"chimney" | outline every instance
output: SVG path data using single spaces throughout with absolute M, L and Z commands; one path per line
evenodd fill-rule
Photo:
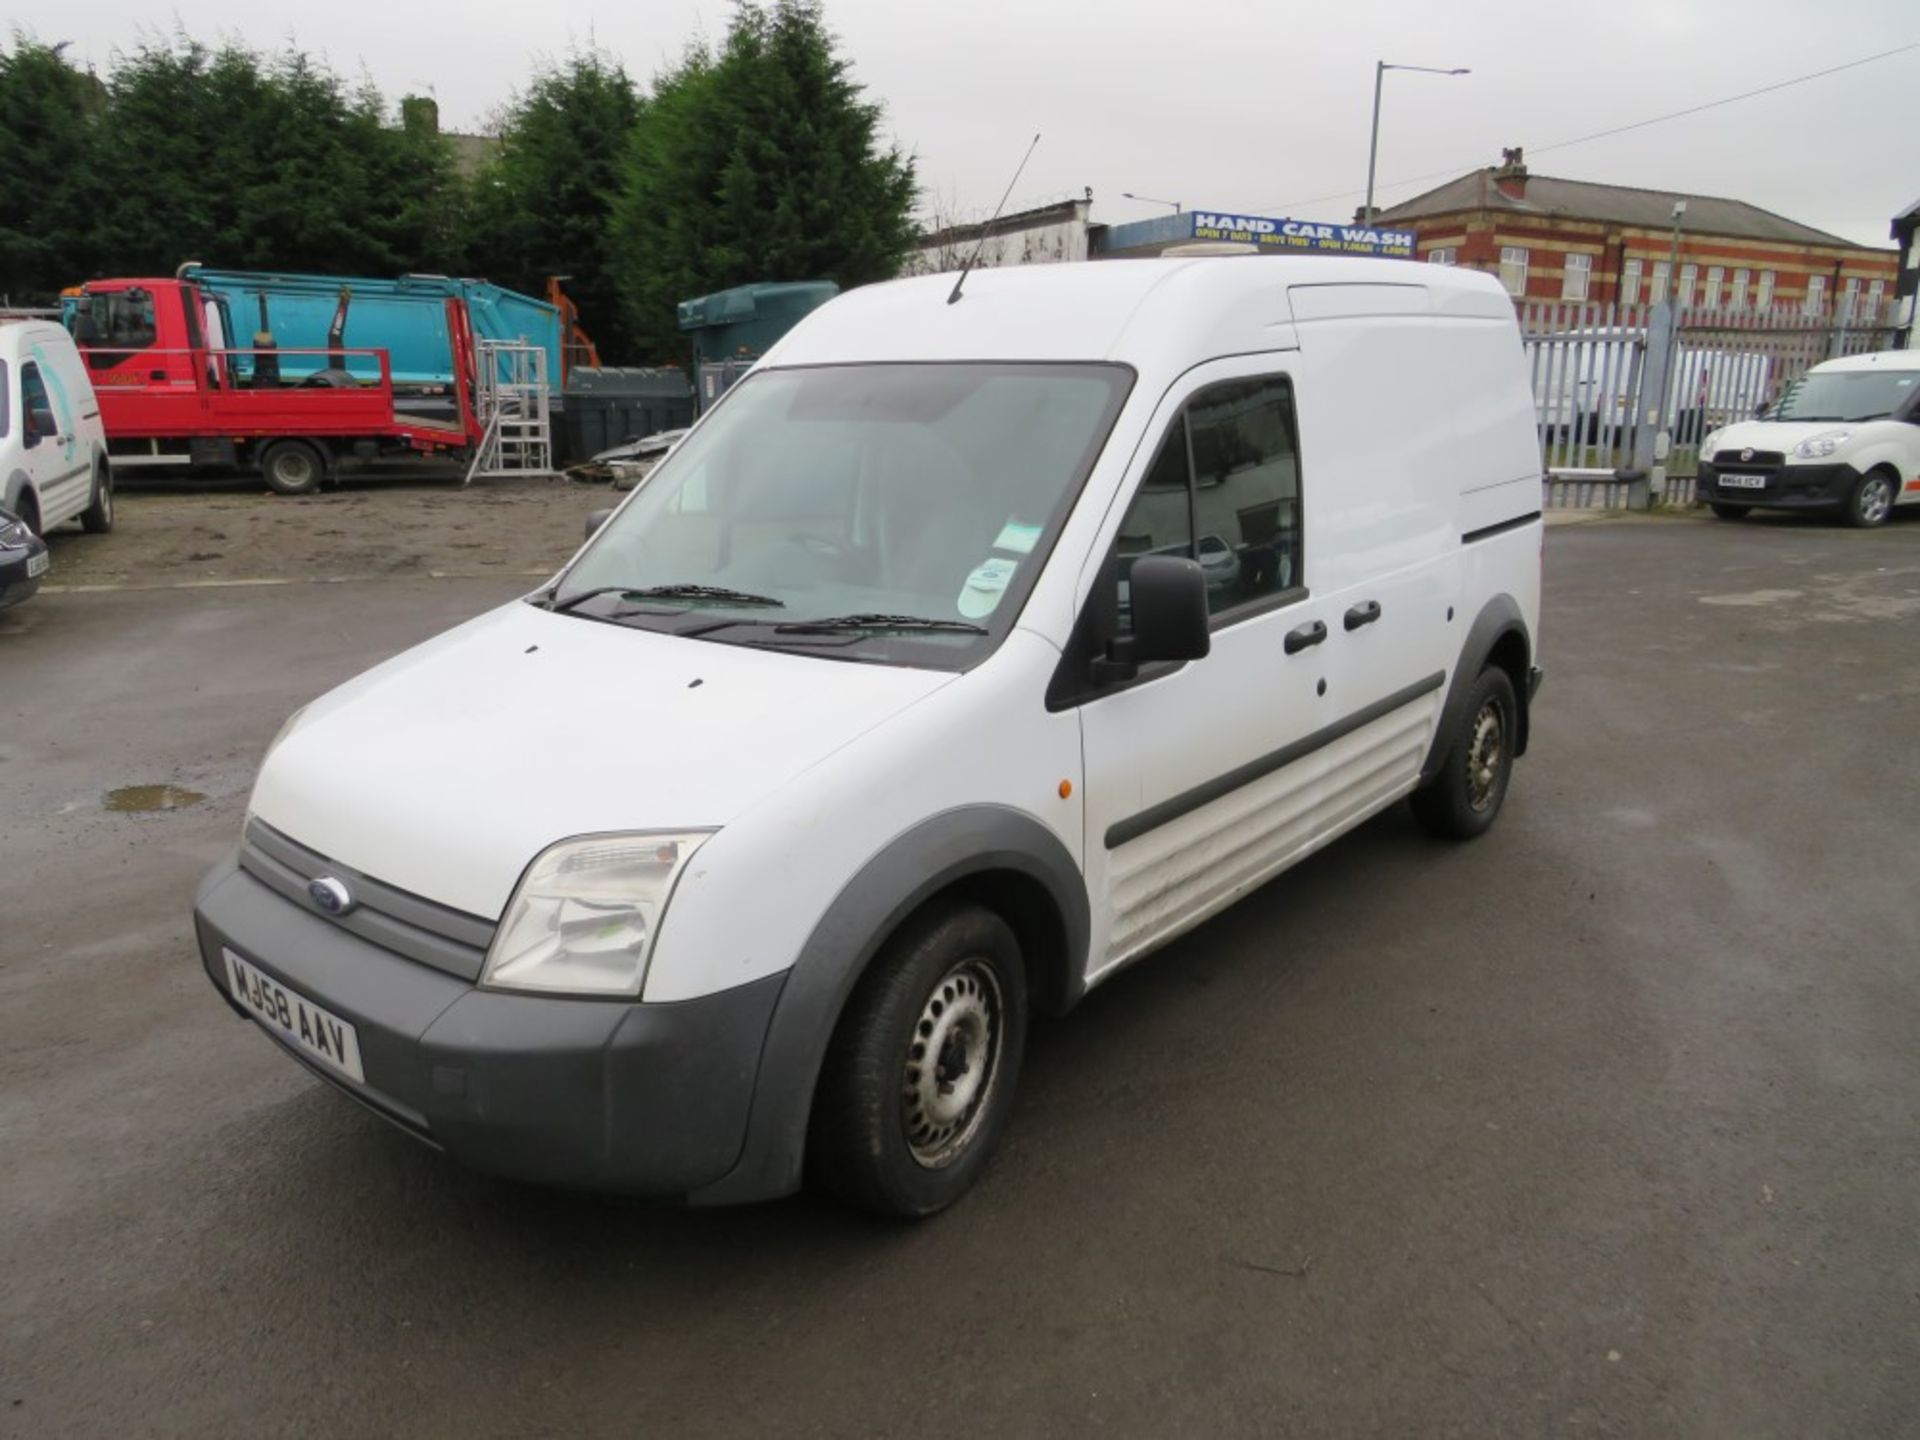
M 1499 192 L 1510 199 L 1524 200 L 1528 173 L 1524 160 L 1523 147 L 1516 147 L 1502 149 L 1503 162 L 1492 174 Z
M 438 133 L 438 114 L 437 101 L 431 97 L 419 96 L 405 96 L 400 103 L 402 127 L 407 133 L 431 136 Z

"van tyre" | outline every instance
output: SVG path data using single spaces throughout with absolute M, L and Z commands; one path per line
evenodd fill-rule
M 1476 679 L 1449 737 L 1439 771 L 1429 784 L 1413 793 L 1410 805 L 1423 827 L 1438 838 L 1462 840 L 1478 837 L 1492 825 L 1500 810 L 1510 782 L 1518 724 L 1518 708 L 1514 686 L 1504 670 L 1490 665 Z
M 939 908 L 909 922 L 888 942 L 855 988 L 833 1037 L 816 1093 L 809 1138 L 808 1167 L 814 1182 L 846 1202 L 877 1213 L 910 1219 L 932 1215 L 952 1204 L 975 1182 L 1004 1127 L 1019 1074 L 1027 1028 L 1027 988 L 1019 942 L 1003 918 L 982 906 Z
M 315 446 L 306 441 L 287 440 L 272 443 L 263 450 L 259 460 L 261 474 L 268 488 L 280 495 L 295 496 L 310 494 L 318 490 L 325 476 L 324 458 Z
M 1751 507 L 1746 505 L 1718 502 L 1710 502 L 1710 509 L 1717 518 L 1724 520 L 1737 520 L 1745 518 L 1750 512 Z
M 1890 514 L 1898 494 L 1899 481 L 1885 470 L 1875 469 L 1861 476 L 1850 491 L 1843 513 L 1847 523 L 1854 528 L 1873 528 L 1885 523 Z
M 84 530 L 89 533 L 102 534 L 110 532 L 113 527 L 113 482 L 110 468 L 103 463 L 96 466 L 94 474 L 91 502 L 80 518 Z

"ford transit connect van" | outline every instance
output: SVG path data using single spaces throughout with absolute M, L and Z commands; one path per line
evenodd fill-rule
M 368 671 L 293 716 L 264 759 L 237 851 L 202 883 L 195 914 L 206 971 L 224 998 L 314 1072 L 397 1125 L 472 1165 L 504 1175 L 707 1203 L 776 1197 L 812 1177 L 856 1204 L 912 1216 L 942 1209 L 973 1181 L 1008 1116 L 1032 1013 L 1053 1012 L 1403 797 L 1439 835 L 1469 838 L 1493 823 L 1527 739 L 1538 635 L 1541 475 L 1531 395 L 1511 303 L 1490 276 L 1388 261 L 1253 257 L 1031 267 L 927 278 L 861 288 L 815 311 L 717 405 L 548 586 Z
M 1713 432 L 1702 441 L 1697 493 L 1721 519 L 1739 519 L 1756 507 L 1834 512 L 1856 528 L 1884 524 L 1896 505 L 1920 503 L 1920 350 L 1854 355 L 1817 364 L 1790 386 L 1767 418 L 1735 424 Z
M 36 534 L 75 518 L 91 533 L 110 530 L 113 517 L 112 478 L 97 399 L 70 335 L 56 323 L 0 317 L 0 505 Z

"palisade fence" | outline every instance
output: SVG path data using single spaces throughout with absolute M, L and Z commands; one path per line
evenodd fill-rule
M 1685 307 L 1526 301 L 1518 312 L 1535 399 L 1546 479 L 1544 502 L 1549 507 L 1626 508 L 1632 504 L 1692 505 L 1700 442 L 1708 433 L 1774 403 L 1810 366 L 1830 358 L 1891 348 L 1895 329 L 1882 314 L 1854 316 L 1850 296 L 1829 310 Z

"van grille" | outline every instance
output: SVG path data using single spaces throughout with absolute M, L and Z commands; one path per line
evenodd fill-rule
M 245 827 L 239 858 L 240 868 L 307 912 L 336 925 L 373 944 L 446 973 L 471 981 L 478 980 L 496 923 L 442 905 L 387 884 L 331 860 L 254 818 Z M 308 890 L 311 880 L 333 876 L 345 884 L 357 903 L 345 915 L 329 915 L 314 902 Z
M 1723 449 L 1715 452 L 1711 462 L 1718 468 L 1765 467 L 1777 467 L 1785 463 L 1785 455 L 1781 452 L 1755 450 L 1746 458 L 1742 449 Z

